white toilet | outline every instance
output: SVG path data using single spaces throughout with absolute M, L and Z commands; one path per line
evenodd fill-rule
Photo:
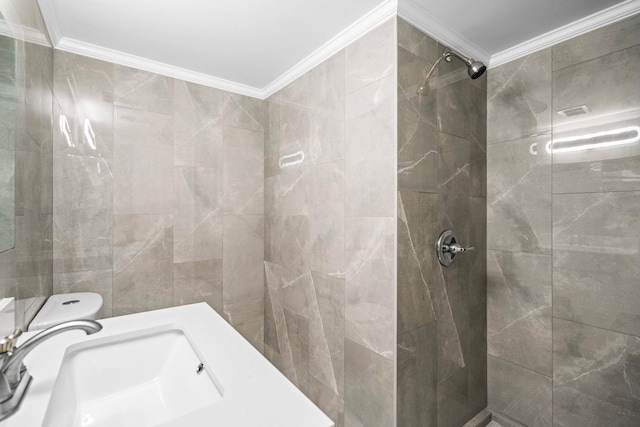
M 69 293 L 67 294 L 58 294 L 50 296 L 29 325 L 28 331 L 35 331 L 45 329 L 64 322 L 83 319 L 95 320 L 99 317 L 103 304 L 102 296 L 96 293 Z

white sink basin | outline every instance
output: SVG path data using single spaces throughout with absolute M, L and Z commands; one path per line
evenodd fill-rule
M 55 382 L 45 418 L 44 427 L 65 426 L 72 427 L 143 426 L 157 426 L 177 423 L 185 416 L 209 407 L 222 399 L 221 389 L 216 383 L 208 366 L 199 369 L 202 358 L 181 329 L 166 326 L 133 333 L 117 335 L 71 346 L 65 353 L 59 374 Z

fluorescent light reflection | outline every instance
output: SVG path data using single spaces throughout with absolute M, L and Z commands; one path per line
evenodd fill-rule
M 90 122 L 88 118 L 85 118 L 83 129 L 85 140 L 90 147 L 94 150 L 96 150 L 95 135 Z
M 549 153 L 556 153 L 574 152 L 594 149 L 609 148 L 634 143 L 640 140 L 640 127 L 636 126 L 632 126 L 622 128 L 579 136 L 555 139 L 547 143 L 546 150 Z
M 69 124 L 67 119 L 65 115 L 60 115 L 59 118 L 59 124 L 60 132 L 65 136 L 66 140 L 67 143 L 69 147 L 73 147 L 75 146 L 72 141 L 71 132 Z
M 282 156 L 279 160 L 279 166 L 282 170 L 284 168 L 298 165 L 304 162 L 305 159 L 305 155 L 303 151 L 299 151 L 289 155 Z

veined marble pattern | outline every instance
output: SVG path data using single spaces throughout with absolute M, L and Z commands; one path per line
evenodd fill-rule
M 640 421 L 640 338 L 562 320 L 556 319 L 554 323 L 554 381 L 553 385 L 554 401 L 553 405 L 554 425 L 565 427 L 576 426 L 593 427 L 605 425 L 625 427 L 637 426 Z
M 492 69 L 488 72 L 487 97 L 488 106 L 487 111 L 487 132 L 489 144 L 497 142 L 513 140 L 550 133 L 551 127 L 551 104 L 552 100 L 551 91 L 551 48 L 540 51 Z
M 397 20 L 398 44 L 399 47 L 408 51 L 422 59 L 431 63 L 435 61 L 439 55 L 437 42 L 399 17 Z
M 570 194 L 554 196 L 554 316 L 624 333 L 640 336 L 640 254 L 637 247 L 640 234 L 640 219 L 638 215 L 640 192 L 616 192 L 610 193 Z

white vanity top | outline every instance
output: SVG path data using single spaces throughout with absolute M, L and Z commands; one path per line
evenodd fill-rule
M 231 427 L 333 427 L 332 421 L 322 412 L 221 317 L 205 303 L 189 305 L 100 320 L 104 328 L 98 333 L 87 335 L 81 331 L 70 331 L 51 338 L 42 343 L 27 356 L 24 362 L 33 378 L 19 411 L 0 423 L 0 427 L 38 427 L 44 425 L 56 425 L 55 420 L 45 418 L 51 395 L 67 349 L 72 346 L 81 348 L 92 341 L 155 328 L 181 329 L 185 333 L 220 387 L 222 397 L 206 408 L 181 419 L 180 423 L 152 424 L 166 426 L 170 425 Z M 27 333 L 22 336 L 18 345 L 35 334 Z M 183 390 L 187 397 L 190 390 Z

